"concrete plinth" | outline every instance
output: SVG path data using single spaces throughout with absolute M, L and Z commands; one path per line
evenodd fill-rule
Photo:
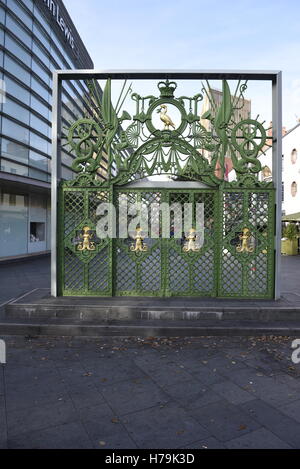
M 300 296 L 296 293 L 284 293 L 281 299 L 277 301 L 269 300 L 243 300 L 175 297 L 171 298 L 154 298 L 124 297 L 120 298 L 62 297 L 56 298 L 50 297 L 50 289 L 37 289 L 7 304 L 5 308 L 5 316 L 0 325 L 1 334 L 15 335 L 20 334 L 30 335 L 89 336 L 176 336 L 221 335 L 259 335 L 263 334 L 284 335 L 300 335 Z

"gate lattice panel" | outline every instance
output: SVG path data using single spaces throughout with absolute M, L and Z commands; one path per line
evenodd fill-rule
M 134 240 L 130 238 L 120 239 L 117 234 L 115 256 L 116 295 L 153 296 L 211 296 L 216 294 L 217 247 L 214 241 L 215 217 L 217 213 L 217 191 L 205 190 L 179 190 L 175 192 L 171 190 L 159 189 L 150 191 L 140 190 L 125 190 L 119 189 L 115 198 L 116 203 L 119 208 L 126 199 L 128 204 L 133 206 L 138 203 L 148 211 L 148 235 L 144 240 L 147 252 L 137 253 L 130 250 Z M 184 205 L 190 203 L 192 207 L 191 227 L 196 224 L 197 207 L 203 206 L 204 238 L 203 246 L 195 252 L 184 252 L 185 235 L 182 230 L 180 238 L 174 238 L 174 227 L 179 221 L 184 228 Z M 170 211 L 169 227 L 166 233 L 172 236 L 163 237 L 163 227 L 162 212 L 150 210 L 153 204 L 160 204 L 165 202 L 169 208 L 179 203 L 180 212 Z M 117 218 L 124 223 L 129 222 L 122 219 L 122 213 L 119 209 Z M 158 233 L 155 232 L 155 226 L 159 226 Z
M 222 219 L 220 273 L 219 278 L 219 296 L 239 297 L 252 298 L 250 297 L 272 298 L 273 294 L 274 244 L 274 190 L 252 190 L 230 191 L 223 193 L 220 206 Z
M 60 209 L 61 223 L 64 228 L 60 234 L 60 242 L 64 249 L 60 251 L 59 260 L 61 283 L 61 293 L 66 296 L 70 295 L 73 296 L 110 296 L 112 293 L 112 277 L 111 273 L 112 263 L 112 240 L 108 238 L 104 240 L 97 239 L 96 230 L 96 226 L 103 215 L 97 216 L 97 207 L 102 203 L 109 203 L 111 191 L 107 190 L 98 190 L 87 188 L 74 189 L 64 188 L 61 193 L 61 205 Z M 84 245 L 84 235 L 89 242 Z

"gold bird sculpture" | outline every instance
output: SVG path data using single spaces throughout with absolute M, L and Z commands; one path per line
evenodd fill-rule
M 167 114 L 167 106 L 165 105 L 161 105 L 159 109 L 158 108 L 157 113 L 160 113 L 160 117 L 161 121 L 165 124 L 164 130 L 169 130 L 169 128 L 170 126 L 174 128 L 175 130 L 175 126 L 171 119 Z

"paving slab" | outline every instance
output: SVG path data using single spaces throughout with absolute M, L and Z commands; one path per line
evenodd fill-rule
M 259 399 L 242 404 L 241 403 L 241 408 L 245 411 L 257 422 L 269 430 L 283 441 L 287 443 L 295 449 L 300 449 L 300 423 L 293 418 L 289 417 L 276 408 Z
M 272 433 L 272 432 L 264 428 L 259 429 L 225 443 L 225 447 L 229 449 L 291 449 L 292 447 Z
M 56 426 L 42 430 L 24 433 L 24 434 L 10 438 L 7 445 L 9 449 L 93 449 L 94 446 L 85 429 L 81 422 L 73 422 Z
M 131 437 L 135 440 L 139 448 L 156 448 L 179 448 L 195 441 L 195 434 L 200 439 L 207 437 L 210 433 L 182 408 L 173 403 L 154 407 L 137 412 L 128 415 L 122 420 Z
M 261 427 L 261 425 L 242 409 L 230 403 L 225 399 L 193 410 L 193 417 L 216 438 L 220 441 L 223 442 L 234 439 Z

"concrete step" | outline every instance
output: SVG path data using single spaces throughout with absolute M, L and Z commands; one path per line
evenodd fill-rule
M 271 322 L 251 321 L 231 321 L 227 320 L 221 321 L 165 321 L 161 320 L 151 321 L 144 320 L 134 321 L 114 321 L 104 324 L 75 321 L 56 320 L 52 318 L 52 320 L 38 321 L 31 320 L 23 321 L 5 319 L 0 321 L 0 336 L 10 336 L 14 335 L 33 336 L 54 336 L 103 337 L 107 336 L 116 337 L 128 337 L 132 336 L 147 337 L 188 337 L 211 336 L 253 336 L 270 335 L 300 337 L 300 323 L 294 321 L 286 322 L 275 321 Z
M 287 294 L 279 301 L 267 300 L 236 300 L 205 298 L 138 298 L 132 297 L 116 298 L 66 297 L 54 298 L 50 296 L 48 289 L 37 289 L 11 302 L 5 306 L 5 317 L 9 319 L 44 321 L 54 319 L 69 321 L 89 321 L 101 325 L 113 320 L 120 321 L 152 320 L 171 321 L 189 321 L 193 322 L 201 320 L 214 321 L 226 320 L 245 321 L 251 320 L 256 321 L 293 321 L 300 322 L 300 295 Z

